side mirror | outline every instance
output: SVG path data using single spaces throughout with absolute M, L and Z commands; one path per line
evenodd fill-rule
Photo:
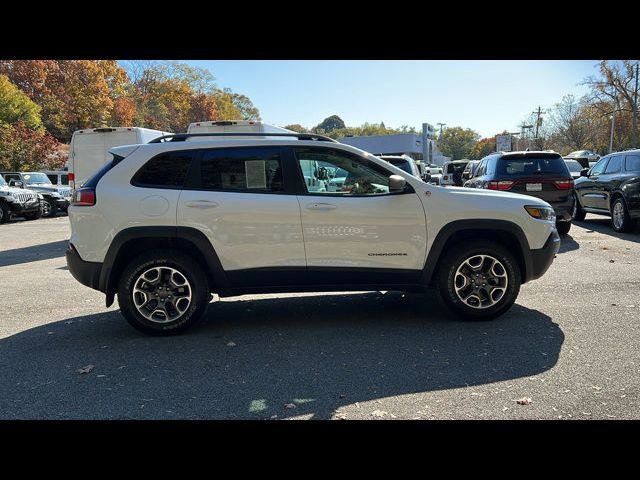
M 12 180 L 11 182 L 10 180 L 9 186 L 17 187 L 18 188 L 22 188 L 23 186 L 23 182 L 18 180 Z
M 580 176 L 583 177 L 588 177 L 589 168 L 583 168 L 580 172 Z
M 389 178 L 389 191 L 391 192 L 396 191 L 400 191 L 404 190 L 406 184 L 406 180 L 402 177 L 398 175 L 391 175 Z

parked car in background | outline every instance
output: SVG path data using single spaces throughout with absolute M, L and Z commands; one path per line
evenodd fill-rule
M 427 182 L 433 184 L 437 185 L 441 185 L 443 169 L 442 167 L 435 164 L 427 164 L 423 166 L 425 178 L 428 178 Z
M 42 170 L 41 173 L 44 173 L 49 179 L 54 186 L 63 187 L 69 187 L 69 172 L 65 170 L 63 171 L 46 171 Z
M 69 185 L 72 189 L 79 188 L 96 172 L 111 159 L 111 155 L 108 153 L 109 149 L 116 146 L 144 144 L 156 138 L 169 134 L 169 132 L 136 127 L 109 127 L 77 130 L 73 133 L 69 149 L 68 172 Z
M 22 188 L 27 188 L 36 192 L 42 195 L 41 205 L 43 217 L 55 217 L 59 210 L 66 212 L 71 199 L 71 191 L 69 187 L 60 187 L 54 186 L 46 175 L 40 172 L 0 172 L 9 185 Z
M 582 170 L 582 176 L 575 181 L 575 202 L 572 218 L 577 221 L 584 220 L 587 212 L 610 216 L 613 229 L 618 232 L 627 232 L 633 229 L 640 216 L 640 149 L 613 153 L 605 156 L 588 170 Z
M 483 158 L 477 168 L 475 176 L 465 183 L 465 187 L 505 191 L 537 197 L 549 203 L 554 208 L 557 230 L 562 236 L 570 231 L 574 199 L 573 191 L 574 182 L 562 157 L 557 152 L 543 151 L 517 151 L 515 152 L 498 152 Z
M 389 163 L 418 178 L 422 178 L 421 174 L 418 167 L 413 158 L 407 155 L 397 156 L 385 156 L 387 155 L 378 157 Z
M 456 161 L 445 162 L 443 165 L 443 172 L 442 174 L 441 185 L 463 186 L 463 181 L 463 177 L 462 175 L 466 167 L 470 160 L 454 160 Z
M 585 168 L 589 168 L 589 164 L 592 162 L 597 162 L 600 158 L 600 156 L 594 152 L 590 150 L 581 150 L 572 152 L 563 158 L 567 159 L 572 159 L 577 161 Z
M 464 169 L 462 174 L 463 182 L 473 177 L 477 168 L 477 167 L 480 162 L 479 160 L 472 160 L 467 163 L 467 164 Z
M 571 175 L 574 180 L 580 177 L 582 169 L 584 168 L 577 160 L 564 158 L 564 160 L 567 167 Z
M 36 192 L 30 190 L 19 188 L 9 186 L 2 176 L 0 176 L 0 223 L 4 223 L 14 216 L 21 216 L 28 220 L 34 220 L 40 218 L 42 214 L 40 201 L 42 197 Z

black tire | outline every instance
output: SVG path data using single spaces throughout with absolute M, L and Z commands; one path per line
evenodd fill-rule
M 574 200 L 574 207 L 572 211 L 572 220 L 577 221 L 582 221 L 585 219 L 586 213 L 582 208 L 582 207 L 579 201 L 577 193 L 574 190 L 573 194 Z
M 622 233 L 626 233 L 631 231 L 634 227 L 634 222 L 630 216 L 625 202 L 622 197 L 617 197 L 611 206 L 611 224 L 613 229 L 617 232 Z M 614 216 L 616 208 L 620 208 L 622 211 L 622 223 L 616 225 L 616 220 Z M 620 203 L 620 207 L 616 206 Z
M 454 246 L 445 253 L 439 264 L 436 274 L 436 281 L 438 296 L 440 301 L 450 315 L 461 320 L 491 320 L 505 313 L 515 301 L 519 293 L 521 282 L 521 275 L 520 268 L 516 260 L 509 250 L 500 243 L 479 239 L 470 239 Z M 457 270 L 465 261 L 477 255 L 488 255 L 499 261 L 502 265 L 508 281 L 502 295 L 493 305 L 482 308 L 475 308 L 463 302 L 456 292 L 454 284 Z
M 571 226 L 571 222 L 569 221 L 563 221 L 559 222 L 556 222 L 556 226 L 557 230 L 560 235 L 567 235 L 570 230 Z
M 193 326 L 203 317 L 211 297 L 208 279 L 202 269 L 193 258 L 182 252 L 162 249 L 147 252 L 133 259 L 127 266 L 121 276 L 117 293 L 119 306 L 124 317 L 134 328 L 148 335 L 176 335 L 184 332 Z M 140 313 L 135 304 L 133 289 L 142 274 L 154 267 L 168 267 L 175 270 L 186 279 L 190 287 L 191 301 L 184 312 L 173 320 L 162 323 L 148 319 Z M 148 302 L 154 309 L 160 306 L 157 300 L 153 299 Z M 155 304 L 151 303 L 155 300 Z
M 8 207 L 4 202 L 0 202 L 0 224 L 2 223 L 6 223 L 10 218 L 10 212 Z
M 55 217 L 58 211 L 58 207 L 56 203 L 50 198 L 45 197 L 41 202 L 42 210 L 42 217 L 48 218 Z

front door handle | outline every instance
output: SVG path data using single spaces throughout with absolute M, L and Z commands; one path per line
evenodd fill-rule
M 217 207 L 218 203 L 213 201 L 205 200 L 195 200 L 197 201 L 192 201 L 186 202 L 186 206 L 188 207 L 195 208 L 210 208 Z
M 337 206 L 333 204 L 323 203 L 314 203 L 310 204 L 306 204 L 308 209 L 317 210 L 332 210 L 337 208 Z

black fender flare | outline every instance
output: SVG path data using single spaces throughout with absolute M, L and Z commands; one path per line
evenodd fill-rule
M 521 257 L 523 270 L 522 275 L 522 284 L 531 279 L 533 272 L 533 262 L 529 245 L 526 237 L 521 227 L 515 223 L 507 220 L 489 219 L 462 219 L 460 220 L 455 220 L 446 224 L 441 228 L 436 236 L 430 249 L 426 260 L 421 279 L 422 285 L 429 285 L 431 281 L 439 260 L 445 247 L 453 235 L 459 232 L 467 230 L 489 230 L 497 232 L 507 232 L 511 234 L 516 238 L 520 248 Z
M 163 238 L 171 240 L 185 240 L 194 246 L 205 260 L 207 269 L 206 274 L 210 274 L 218 291 L 224 294 L 229 290 L 229 282 L 215 249 L 204 233 L 194 228 L 175 226 L 147 226 L 143 227 L 130 227 L 119 232 L 113 239 L 104 259 L 99 279 L 99 290 L 105 293 L 107 307 L 112 304 L 117 288 L 117 276 L 119 272 L 114 270 L 115 266 L 123 245 L 133 240 L 149 238 Z

